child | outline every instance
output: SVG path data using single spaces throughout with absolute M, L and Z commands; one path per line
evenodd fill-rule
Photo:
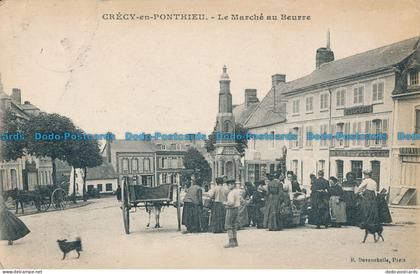
M 229 240 L 228 244 L 223 247 L 228 248 L 238 247 L 237 235 L 238 223 L 239 222 L 238 217 L 238 212 L 240 205 L 241 200 L 240 193 L 240 189 L 235 188 L 235 180 L 230 180 L 226 182 L 229 190 L 226 203 L 225 201 L 226 212 L 225 227 L 228 233 Z

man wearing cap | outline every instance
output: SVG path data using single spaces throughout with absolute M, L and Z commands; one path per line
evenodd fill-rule
M 236 186 L 235 180 L 228 180 L 226 183 L 228 187 L 229 191 L 226 203 L 225 201 L 226 212 L 225 227 L 228 233 L 229 242 L 224 248 L 232 248 L 238 246 L 237 235 L 237 231 L 239 223 L 238 216 L 238 211 L 241 204 L 241 200 L 240 191 Z
M 313 222 L 315 225 L 318 230 L 322 224 L 327 228 L 331 220 L 329 210 L 329 183 L 324 177 L 324 170 L 319 170 L 318 173 L 318 177 L 313 183 L 311 187 L 311 191 L 312 213 Z

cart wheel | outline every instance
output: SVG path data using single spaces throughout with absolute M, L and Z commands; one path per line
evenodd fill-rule
M 58 188 L 54 190 L 51 196 L 51 199 L 52 203 L 56 209 L 64 209 L 67 205 L 68 201 L 68 197 L 67 193 L 64 189 L 60 188 Z
M 129 229 L 130 217 L 129 213 L 130 209 L 129 199 L 128 194 L 128 186 L 126 182 L 125 181 L 122 185 L 121 194 L 122 192 L 122 210 L 123 218 L 125 233 L 128 234 L 130 233 Z
M 50 197 L 46 197 L 42 199 L 41 198 L 40 205 L 39 204 L 40 208 L 40 209 L 42 212 L 46 212 L 49 208 L 51 204 L 51 199 Z

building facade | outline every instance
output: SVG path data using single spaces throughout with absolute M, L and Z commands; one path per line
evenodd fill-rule
M 327 176 L 336 176 L 341 182 L 347 172 L 353 172 L 360 182 L 363 169 L 371 169 L 379 189 L 391 190 L 392 197 L 399 194 L 402 186 L 408 186 L 413 189 L 419 183 L 415 179 L 420 166 L 418 159 L 419 141 L 402 141 L 397 138 L 398 132 L 414 133 L 418 126 L 418 106 L 420 102 L 418 95 L 418 65 L 419 37 L 406 40 L 335 61 L 334 55 L 328 42 L 327 47 L 318 49 L 316 56 L 316 68 L 311 74 L 289 82 L 273 80 L 272 88 L 246 122 L 245 126 L 253 133 L 271 134 L 278 133 L 292 133 L 298 138 L 290 141 L 277 140 L 273 141 L 261 140 L 252 141 L 247 152 L 247 178 L 251 180 L 256 177 L 255 172 L 249 164 L 261 163 L 259 174 L 276 166 L 276 160 L 287 154 L 286 163 L 287 169 L 296 172 L 299 181 L 307 188 L 310 184 L 309 175 L 323 169 Z M 364 140 L 365 134 L 375 134 L 377 139 Z M 341 135 L 351 136 L 348 140 Z
M 201 152 L 206 157 L 204 145 L 204 141 L 192 140 L 179 141 L 165 140 L 142 141 L 112 140 L 108 140 L 103 150 L 103 155 L 105 159 L 115 170 L 117 175 L 118 185 L 124 177 L 128 177 L 131 184 L 141 184 L 147 186 L 155 186 L 166 183 L 181 183 L 181 176 L 185 170 L 184 163 L 184 158 L 186 151 L 190 148 L 195 148 Z
M 26 155 L 14 161 L 0 161 L 0 191 L 6 191 L 11 190 L 16 188 L 20 190 L 33 190 L 40 185 L 47 185 L 52 184 L 52 161 L 48 158 L 40 158 L 28 155 Z M 0 76 L 0 117 L 7 111 L 12 111 L 20 119 L 25 120 L 29 120 L 31 116 L 39 114 L 40 109 L 33 105 L 29 101 L 21 102 L 21 90 L 16 88 L 12 89 L 12 95 L 7 95 L 4 91 Z

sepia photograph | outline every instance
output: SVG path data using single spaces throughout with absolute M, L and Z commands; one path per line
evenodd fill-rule
M 64 270 L 99 271 L 203 269 L 248 270 L 374 270 L 390 274 L 416 274 L 420 267 L 418 186 L 420 181 L 420 2 L 416 0 L 320 0 L 315 2 L 308 0 L 200 0 L 90 0 L 0 0 L 0 267 L 3 273 L 59 273 Z

